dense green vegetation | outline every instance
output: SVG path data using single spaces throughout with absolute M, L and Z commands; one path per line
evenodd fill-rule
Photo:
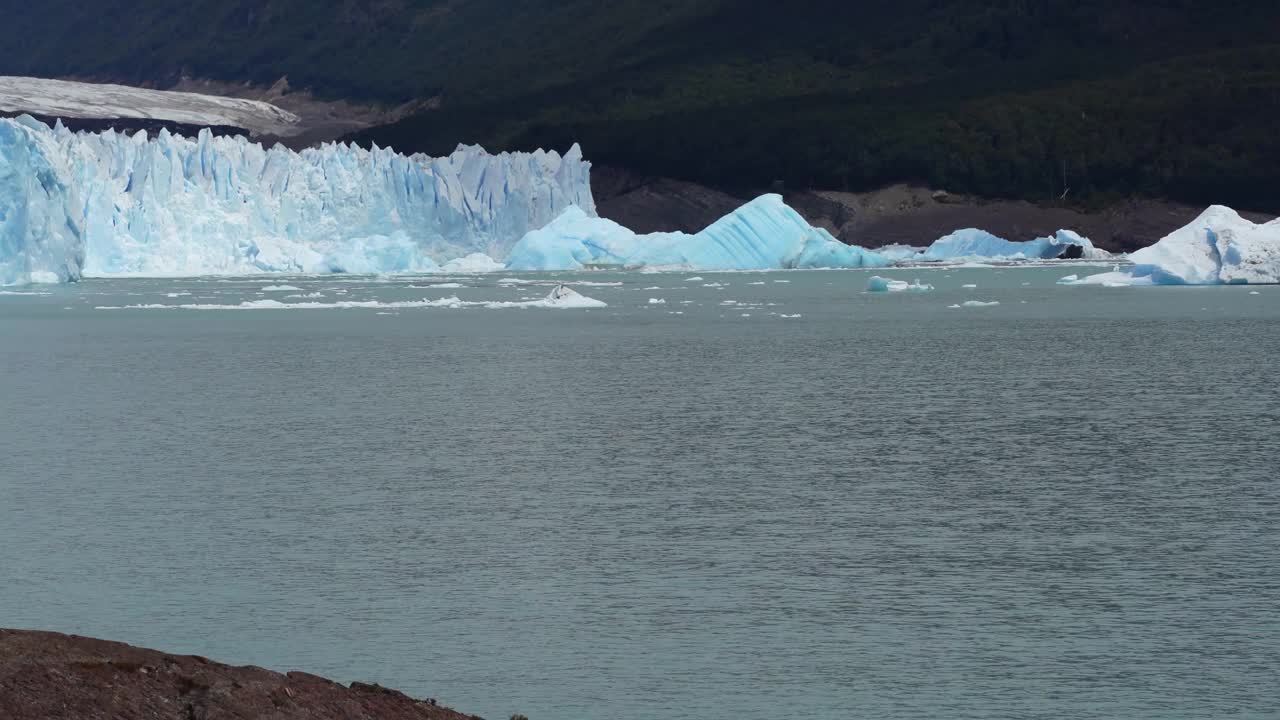
M 323 95 L 389 102 L 438 96 L 442 108 L 360 136 L 405 151 L 447 152 L 458 142 L 481 142 L 492 150 L 582 143 L 593 160 L 740 189 L 772 186 L 862 189 L 911 179 L 956 191 L 1050 202 L 1094 203 L 1133 193 L 1280 211 L 1280 138 L 1273 128 L 1280 100 L 1280 5 L 1272 0 L 846 0 L 613 0 L 241 0 L 237 2 L 139 0 L 87 3 L 49 0 L 38 6 L 0 0 L 7 23 L 0 27 L 0 73 L 71 75 L 162 83 L 180 74 L 268 83 L 282 75 Z

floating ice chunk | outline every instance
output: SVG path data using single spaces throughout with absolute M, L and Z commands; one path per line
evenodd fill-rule
M 764 195 L 746 204 L 694 235 L 677 232 L 639 235 L 609 220 L 591 217 L 572 207 L 546 227 L 527 233 L 512 250 L 506 263 L 512 270 L 572 270 L 592 267 L 641 268 L 698 268 L 716 270 L 751 270 L 834 267 L 885 267 L 889 261 L 865 249 L 841 243 L 824 230 L 810 226 L 777 195 Z
M 467 285 L 461 283 L 451 282 L 446 282 L 444 283 L 435 283 L 427 285 L 425 289 L 460 289 L 468 287 Z
M 1137 277 L 1133 273 L 1115 270 L 1108 272 L 1082 277 L 1068 284 L 1071 285 L 1093 285 L 1111 288 L 1141 286 L 1147 286 L 1155 284 L 1150 276 Z
M 961 286 L 964 289 L 976 289 L 978 286 L 975 284 L 966 284 Z
M 1072 231 L 1062 230 L 1052 236 L 1021 242 L 1009 241 L 982 230 L 970 228 L 960 230 L 939 239 L 917 257 L 922 260 L 938 261 L 965 258 L 986 258 L 1000 260 L 1043 260 L 1064 258 L 1081 259 L 1099 259 L 1111 255 L 1095 247 L 1090 240 Z
M 1079 275 L 1073 274 L 1061 278 L 1056 282 L 1059 284 L 1071 284 L 1076 283 L 1079 279 Z
M 451 309 L 474 308 L 502 309 L 511 308 L 589 309 L 607 307 L 606 303 L 579 294 L 566 286 L 559 285 L 546 298 L 527 301 L 463 301 L 454 296 L 433 300 L 391 301 L 341 301 L 329 303 L 311 302 L 286 303 L 270 299 L 244 301 L 237 304 L 143 304 L 119 306 L 96 306 L 98 310 L 276 310 L 378 309 L 441 308 Z
M 899 292 L 929 292 L 934 289 L 932 285 L 923 284 L 917 279 L 910 283 L 903 280 L 896 280 L 873 275 L 868 282 L 867 292 L 876 293 Z
M 960 304 L 948 306 L 952 309 L 965 308 L 980 308 L 993 307 L 1001 304 L 997 301 L 992 301 L 988 302 L 972 300 Z
M 1191 223 L 1151 246 L 1132 253 L 1129 258 L 1135 265 L 1132 274 L 1136 277 L 1150 277 L 1154 284 L 1272 284 L 1280 282 L 1280 219 L 1261 225 L 1246 220 L 1233 210 L 1222 206 L 1212 206 Z
M 648 298 L 648 305 L 666 305 L 666 300 L 661 298 Z
M 301 288 L 290 285 L 270 285 L 262 288 L 262 292 L 296 292 L 301 291 Z
M 566 285 L 558 285 L 548 294 L 544 302 L 546 307 L 565 308 L 602 308 L 608 306 L 604 302 L 591 298 L 582 295 Z
M 686 279 L 685 278 L 685 282 L 700 282 L 704 279 L 700 276 L 694 276 Z

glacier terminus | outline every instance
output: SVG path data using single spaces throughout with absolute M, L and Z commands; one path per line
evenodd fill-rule
M 171 134 L 74 133 L 59 125 L 51 128 L 29 117 L 0 120 L 0 283 L 68 281 L 84 276 L 183 276 L 215 274 L 433 271 L 440 263 L 479 253 L 500 258 L 527 232 L 544 226 L 572 206 L 594 216 L 587 163 L 576 145 L 563 156 L 553 151 L 491 155 L 477 147 L 460 147 L 448 157 L 405 156 L 386 149 L 330 144 L 295 152 L 278 145 L 268 149 L 240 137 L 218 137 L 205 130 L 192 140 Z
M 1038 262 L 1065 259 L 1095 261 L 1113 258 L 1082 235 L 1064 229 L 1052 236 L 1014 243 L 978 229 L 961 229 L 922 248 L 893 247 L 877 251 L 846 244 L 808 222 L 777 195 L 761 195 L 697 233 L 665 232 L 638 234 L 597 214 L 590 184 L 590 165 L 576 143 L 563 156 L 554 151 L 491 154 L 477 146 L 460 146 L 448 157 L 406 156 L 391 149 L 332 143 L 296 152 L 279 145 L 267 149 L 242 137 L 214 136 L 208 129 L 189 139 L 161 130 L 157 135 L 75 132 L 23 116 L 0 120 L 0 285 L 69 282 L 85 277 L 148 277 L 282 273 L 302 274 L 527 271 L 568 271 L 585 269 L 754 270 L 817 268 L 877 268 L 967 261 Z M 1280 280 L 1280 224 L 1253 225 L 1226 207 L 1214 207 L 1188 226 L 1126 259 L 1133 269 L 1083 277 L 1072 284 L 1118 285 L 1274 283 Z

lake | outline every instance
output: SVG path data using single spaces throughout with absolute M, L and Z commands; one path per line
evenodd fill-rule
M 1276 717 L 1280 663 L 1280 287 L 1116 288 L 1058 286 L 1059 277 L 1106 268 L 1043 266 L 880 270 L 877 274 L 936 285 L 930 293 L 864 293 L 872 271 L 517 275 L 409 277 L 288 277 L 90 280 L 70 286 L 9 288 L 0 297 L 0 626 L 54 629 L 245 664 L 379 683 L 495 720 L 519 712 L 535 719 L 997 718 L 1159 718 Z M 594 310 L 483 306 L 540 299 L 559 281 L 608 305 Z M 315 304 L 313 309 L 241 309 L 265 301 Z M 116 308 L 193 304 L 211 309 Z M 450 306 L 406 306 L 455 296 Z

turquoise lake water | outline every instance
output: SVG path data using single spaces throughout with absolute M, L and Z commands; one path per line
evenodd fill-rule
M 956 718 L 1275 718 L 1280 701 L 1280 288 L 1096 288 L 1057 286 L 1059 277 L 1107 268 L 974 268 L 878 271 L 882 275 L 934 284 L 931 294 L 865 294 L 870 271 L 695 273 L 117 280 L 17 289 L 0 296 L 0 626 L 53 629 L 229 661 L 379 683 L 489 718 L 577 719 Z M 395 307 L 393 303 L 456 297 L 465 302 L 538 300 L 561 280 L 609 307 L 590 310 Z M 381 304 L 367 309 L 240 310 L 242 301 Z M 153 304 L 225 306 L 220 309 L 97 309 Z

